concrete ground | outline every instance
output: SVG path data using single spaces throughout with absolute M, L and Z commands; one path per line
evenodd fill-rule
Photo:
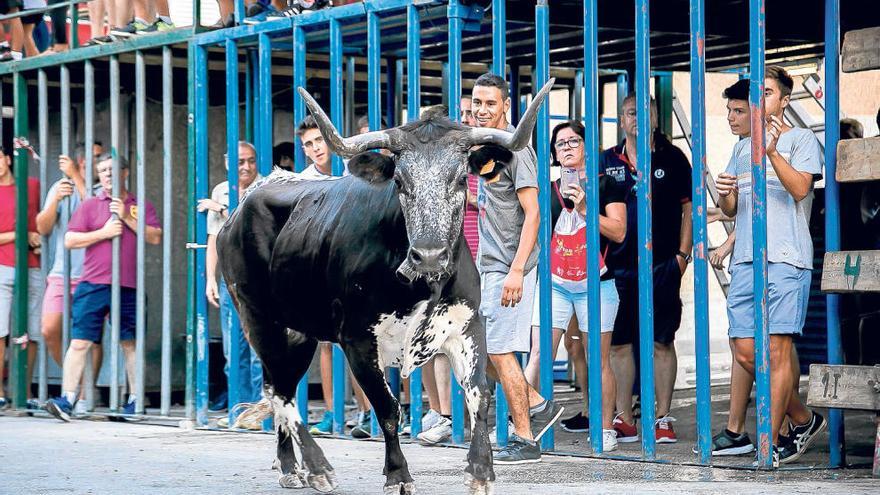
M 67 424 L 45 417 L 4 417 L 0 419 L 0 494 L 41 494 L 48 493 L 115 494 L 284 493 L 271 466 L 274 453 L 274 435 L 196 430 L 157 425 L 98 421 L 77 421 Z M 820 469 L 783 470 L 771 473 L 750 470 L 546 455 L 541 464 L 497 468 L 496 494 L 530 494 L 536 492 L 557 494 L 610 493 L 653 493 L 665 495 L 683 493 L 812 493 L 835 494 L 880 493 L 880 483 L 865 469 L 832 470 Z M 383 451 L 381 442 L 324 438 L 318 440 L 339 477 L 338 494 L 381 494 Z M 462 470 L 465 464 L 465 449 L 446 447 L 426 447 L 407 442 L 403 447 L 420 494 L 465 494 Z M 309 489 L 298 493 L 316 493 Z

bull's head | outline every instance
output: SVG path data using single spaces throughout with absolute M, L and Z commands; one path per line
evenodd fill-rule
M 420 276 L 430 280 L 440 280 L 451 274 L 454 268 L 454 253 L 460 241 L 467 188 L 468 156 L 474 146 L 492 145 L 512 151 L 519 151 L 527 146 L 537 119 L 537 111 L 555 81 L 551 79 L 534 98 L 513 133 L 498 129 L 465 127 L 435 113 L 427 113 L 420 120 L 390 129 L 370 132 L 344 139 L 322 109 L 305 89 L 298 88 L 330 149 L 339 156 L 350 158 L 374 149 L 387 149 L 393 153 L 393 158 L 384 160 L 374 154 L 354 158 L 349 164 L 350 173 L 372 182 L 393 180 L 396 186 L 410 243 L 407 259 L 398 269 L 398 274 L 410 281 Z M 471 171 L 479 174 L 479 169 Z

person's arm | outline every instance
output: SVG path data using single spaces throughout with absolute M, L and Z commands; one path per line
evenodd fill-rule
M 736 235 L 736 231 L 733 230 L 723 244 L 712 251 L 709 260 L 710 264 L 717 269 L 722 269 L 724 260 L 732 251 L 735 243 Z
M 216 268 L 218 259 L 216 245 L 216 235 L 210 233 L 207 237 L 206 262 L 206 297 L 209 303 L 216 307 L 219 307 L 219 294 L 216 273 Z
M 776 147 L 779 138 L 782 133 L 783 125 L 780 119 L 775 116 L 771 116 L 771 120 L 767 128 L 766 154 L 771 163 L 778 178 L 788 193 L 793 197 L 795 201 L 801 201 L 812 191 L 813 183 L 813 174 L 795 169 L 778 151 Z
M 111 239 L 122 234 L 123 225 L 121 221 L 112 216 L 99 230 L 82 232 L 70 230 L 66 233 L 64 239 L 65 247 L 68 249 L 86 248 L 100 241 Z
M 729 217 L 735 217 L 737 212 L 738 194 L 737 177 L 726 172 L 718 175 L 716 179 L 716 188 L 718 195 L 718 206 L 724 214 Z
M 0 245 L 11 243 L 15 241 L 15 232 L 13 229 L 12 231 L 0 233 Z
M 599 214 L 599 228 L 600 234 L 615 243 L 622 243 L 626 235 L 626 204 L 623 202 L 608 203 L 605 207 L 605 215 Z
M 688 201 L 681 205 L 682 214 L 679 251 L 688 255 L 691 252 L 693 243 L 692 218 L 692 202 Z M 677 259 L 682 275 L 687 268 L 688 262 L 686 258 L 680 254 L 677 254 Z
M 519 244 L 503 287 L 501 305 L 506 306 L 514 306 L 519 303 L 522 297 L 524 272 L 525 265 L 537 241 L 540 219 L 538 200 L 538 191 L 536 187 L 525 187 L 517 190 L 517 196 L 524 213 L 524 219 L 521 231 Z
M 50 235 L 56 224 L 58 217 L 58 208 L 61 201 L 73 193 L 73 185 L 66 181 L 61 180 L 57 184 L 50 192 L 47 198 L 47 201 L 44 207 L 36 216 L 36 223 L 37 231 L 42 235 Z

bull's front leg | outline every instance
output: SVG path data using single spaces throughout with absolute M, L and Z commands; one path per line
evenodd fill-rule
M 472 426 L 472 437 L 467 459 L 466 482 L 472 495 L 487 495 L 492 493 L 495 477 L 492 461 L 492 454 L 488 428 L 488 416 L 490 392 L 486 377 L 486 367 L 487 357 L 484 328 L 480 318 L 475 316 L 465 330 L 458 334 L 449 335 L 441 350 L 448 356 L 456 377 L 463 388 Z
M 398 401 L 390 392 L 383 373 L 378 364 L 378 354 L 375 341 L 352 344 L 342 344 L 353 374 L 369 400 L 384 435 L 386 452 L 384 473 L 386 477 L 384 495 L 414 495 L 415 486 L 399 444 L 398 428 L 400 417 L 400 407 Z

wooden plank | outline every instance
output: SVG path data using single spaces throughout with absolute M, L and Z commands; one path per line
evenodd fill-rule
M 880 180 L 880 136 L 862 139 L 849 139 L 839 141 L 837 151 L 838 162 L 836 176 L 837 182 L 859 182 L 875 180 Z
M 811 364 L 810 369 L 810 377 L 807 403 L 811 406 L 846 409 L 869 410 L 880 411 L 880 366 L 831 365 L 823 364 Z
M 849 31 L 845 33 L 842 51 L 841 67 L 844 72 L 854 72 L 875 69 L 880 69 L 880 27 L 873 27 L 871 28 Z
M 821 290 L 827 292 L 847 293 L 856 292 L 880 292 L 880 251 L 849 251 L 827 252 L 825 255 L 822 275 Z

